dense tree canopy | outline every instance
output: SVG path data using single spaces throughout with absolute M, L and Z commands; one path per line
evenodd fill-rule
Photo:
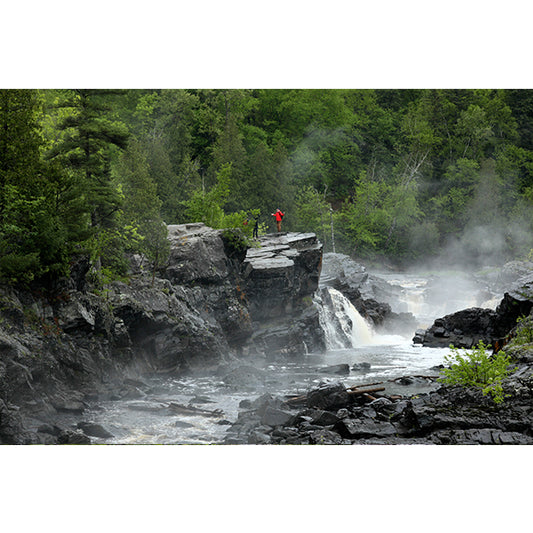
M 406 264 L 448 253 L 460 254 L 477 265 L 527 255 L 533 245 L 533 90 L 452 90 L 448 89 L 378 90 L 245 89 L 239 90 L 75 90 L 0 90 L 0 276 L 13 281 L 50 280 L 66 272 L 74 254 L 90 254 L 95 267 L 119 274 L 127 268 L 121 257 L 126 250 L 138 251 L 157 262 L 164 251 L 164 224 L 204 220 L 220 227 L 239 225 L 259 212 L 261 227 L 274 231 L 273 211 L 279 207 L 286 213 L 282 229 L 317 232 L 328 250 L 342 251 L 360 258 L 385 258 Z

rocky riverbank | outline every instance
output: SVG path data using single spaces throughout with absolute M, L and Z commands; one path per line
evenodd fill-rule
M 509 334 L 516 324 L 519 317 L 527 317 L 533 308 L 533 274 L 529 273 L 524 275 L 524 270 L 514 267 L 512 271 L 508 268 L 503 270 L 505 274 L 505 290 L 502 287 L 503 297 L 495 310 L 477 307 L 468 308 L 436 319 L 432 326 L 425 330 L 417 330 L 413 339 L 413 343 L 433 347 L 446 347 L 452 345 L 459 348 L 470 348 L 482 341 L 487 345 L 501 350 L 510 339 Z M 515 272 L 517 276 L 513 278 L 511 272 Z
M 498 404 L 478 389 L 444 385 L 439 382 L 439 368 L 435 368 L 435 376 L 405 376 L 395 381 L 396 385 L 411 385 L 417 381 L 432 382 L 433 390 L 415 395 L 401 395 L 395 386 L 395 393 L 387 393 L 388 384 L 383 382 L 349 387 L 331 380 L 301 396 L 275 397 L 267 394 L 243 404 L 237 420 L 228 431 L 225 443 L 232 444 L 454 444 L 533 444 L 533 286 L 533 276 L 525 269 L 514 266 L 501 269 L 505 276 L 504 286 L 509 287 L 496 310 L 476 308 L 463 310 L 436 320 L 430 329 L 417 332 L 414 340 L 429 346 L 446 347 L 453 343 L 458 347 L 470 348 L 481 340 L 505 351 L 512 359 L 512 374 L 503 381 L 504 401 Z M 352 291 L 360 300 L 362 284 L 375 285 L 362 270 L 341 257 L 342 266 L 326 278 L 326 283 L 340 288 L 359 283 Z M 518 273 L 513 279 L 512 272 Z
M 373 383 L 366 386 L 348 387 L 339 382 L 328 382 L 302 396 L 280 398 L 266 394 L 250 402 L 243 403 L 237 421 L 229 428 L 225 443 L 230 444 L 360 444 L 365 445 L 420 444 L 432 445 L 471 444 L 533 444 L 533 351 L 519 349 L 514 373 L 504 382 L 505 400 L 498 405 L 478 389 L 441 386 L 429 392 L 413 396 L 385 393 L 384 383 Z M 406 376 L 396 382 L 407 385 L 422 379 L 427 382 L 428 377 Z
M 345 292 L 359 312 L 377 327 L 413 327 L 413 317 L 408 313 L 393 313 L 388 303 L 398 296 L 396 289 L 347 258 L 334 253 L 322 274 L 322 246 L 313 233 L 283 233 L 264 236 L 249 249 L 233 231 L 214 230 L 202 224 L 169 226 L 170 259 L 154 278 L 140 257 L 132 257 L 129 280 L 97 287 L 88 283 L 89 263 L 82 258 L 72 266 L 72 274 L 49 296 L 0 286 L 0 444 L 90 443 L 92 438 L 106 439 L 110 432 L 86 418 L 87 409 L 107 400 L 135 400 L 151 393 L 144 376 L 184 376 L 200 371 L 215 376 L 221 368 L 245 369 L 240 379 L 251 379 L 245 363 L 255 358 L 284 360 L 309 352 L 323 352 L 326 344 L 314 298 L 319 292 L 319 284 Z M 475 391 L 432 386 L 430 392 L 415 396 L 382 390 L 379 383 L 352 390 L 331 380 L 300 398 L 275 398 L 269 395 L 244 402 L 238 419 L 229 426 L 226 443 L 359 443 L 363 444 L 424 443 L 442 444 L 467 443 L 530 443 L 531 358 L 528 351 L 515 346 L 513 354 L 518 368 L 506 383 L 507 398 L 500 406 Z M 522 280 L 522 284 L 508 291 L 495 314 L 508 322 L 491 336 L 505 334 L 508 341 L 517 317 L 531 311 L 533 281 Z M 450 322 L 441 338 L 451 343 L 446 331 L 465 336 L 467 322 L 462 314 L 458 323 Z M 395 386 L 430 377 L 405 376 Z
M 156 374 L 183 375 L 196 369 L 206 371 L 249 354 L 289 355 L 305 346 L 320 351 L 324 342 L 318 323 L 318 314 L 312 305 L 312 297 L 318 285 L 323 247 L 313 234 L 280 234 L 263 237 L 249 252 L 236 233 L 208 228 L 202 224 L 169 226 L 170 259 L 153 280 L 151 271 L 143 269 L 142 258 L 133 257 L 128 282 L 114 282 L 98 289 L 87 281 L 88 263 L 83 260 L 73 266 L 71 278 L 64 281 L 52 297 L 0 286 L 0 443 L 9 444 L 88 442 L 97 430 L 87 425 L 82 415 L 89 406 L 106 399 L 134 398 L 143 395 L 142 376 Z

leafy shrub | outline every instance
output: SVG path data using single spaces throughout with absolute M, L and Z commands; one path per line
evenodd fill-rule
M 501 381 L 513 370 L 510 366 L 510 357 L 501 351 L 493 355 L 488 354 L 486 345 L 481 340 L 471 351 L 465 350 L 461 354 L 459 349 L 451 346 L 452 353 L 445 356 L 445 362 L 451 366 L 442 370 L 444 376 L 438 380 L 449 385 L 456 385 L 479 388 L 484 395 L 490 395 L 495 403 L 501 403 L 505 397 Z
M 528 344 L 533 343 L 533 317 L 526 317 L 522 316 L 517 319 L 517 325 L 515 333 L 510 344 L 514 346 Z
M 238 228 L 228 228 L 223 230 L 222 235 L 221 234 L 226 254 L 231 258 L 237 258 L 241 261 L 244 260 L 247 251 L 251 243 L 249 238 Z

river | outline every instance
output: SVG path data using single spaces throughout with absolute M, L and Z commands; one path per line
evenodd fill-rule
M 322 325 L 326 332 L 328 348 L 324 354 L 309 353 L 292 360 L 272 360 L 257 358 L 240 362 L 241 380 L 230 380 L 223 373 L 174 377 L 158 377 L 143 380 L 148 387 L 136 399 L 104 402 L 86 412 L 86 419 L 101 425 L 113 434 L 114 438 L 93 440 L 113 444 L 202 444 L 223 442 L 228 426 L 237 419 L 241 402 L 252 400 L 263 394 L 284 395 L 302 394 L 325 381 L 342 381 L 347 387 L 359 384 L 381 383 L 386 389 L 386 393 L 405 395 L 426 392 L 437 386 L 434 380 L 422 376 L 438 376 L 436 366 L 442 364 L 449 349 L 422 347 L 411 342 L 413 332 L 405 336 L 374 332 L 353 307 L 339 292 L 330 289 L 334 307 L 320 310 Z M 389 275 L 387 281 L 401 290 L 400 311 L 412 312 L 421 326 L 426 327 L 444 311 L 450 312 L 464 308 L 475 302 L 474 289 L 463 287 L 459 301 L 448 300 L 448 309 L 442 305 L 433 305 L 429 299 L 426 278 L 415 275 Z M 330 373 L 329 367 L 339 364 L 349 365 L 349 374 L 339 375 Z M 187 413 L 176 409 L 176 405 L 202 410 L 201 414 Z

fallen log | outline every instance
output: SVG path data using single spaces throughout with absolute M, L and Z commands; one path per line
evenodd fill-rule
M 348 391 L 363 388 L 379 385 L 381 385 L 385 382 L 381 381 L 380 382 L 376 382 L 372 383 L 355 385 L 347 388 Z
M 376 397 L 369 394 L 364 393 L 363 396 L 366 399 L 370 401 L 373 401 L 377 399 Z
M 384 391 L 386 387 L 375 387 L 371 388 L 365 388 L 364 390 L 356 388 L 352 388 L 352 389 L 347 391 L 349 395 L 362 395 L 370 393 Z
M 172 402 L 167 406 L 172 412 L 187 415 L 195 416 L 220 417 L 223 415 L 223 411 L 221 409 L 217 409 L 212 411 L 198 408 L 191 406 L 186 406 Z

